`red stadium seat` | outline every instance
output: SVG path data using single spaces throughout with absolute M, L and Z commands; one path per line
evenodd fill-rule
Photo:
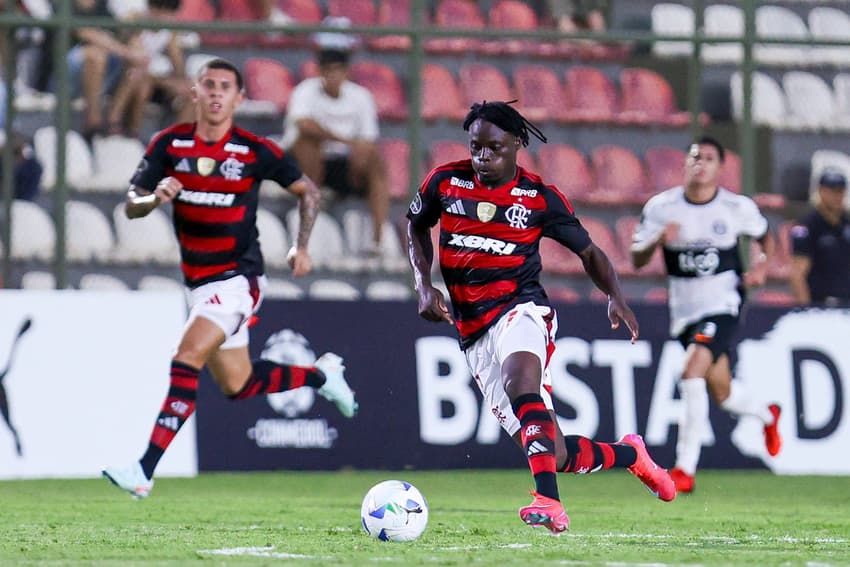
M 593 241 L 608 257 L 619 273 L 623 266 L 625 258 L 616 239 L 608 224 L 602 220 L 591 216 L 580 216 L 581 223 L 587 231 Z
M 375 5 L 373 0 L 327 0 L 328 16 L 341 17 L 345 17 L 349 19 L 353 25 L 358 26 L 374 25 L 377 21 L 377 15 Z
M 584 200 L 590 203 L 607 205 L 620 204 L 643 204 L 650 196 L 642 163 L 636 155 L 625 147 L 614 145 L 604 145 L 594 149 L 591 156 L 596 178 L 596 190 L 584 196 Z
M 513 74 L 513 83 L 518 103 L 518 108 L 523 115 L 531 121 L 560 121 L 566 118 L 566 99 L 563 88 L 557 75 L 550 68 L 540 65 L 516 65 Z
M 545 144 L 538 151 L 538 161 L 542 178 L 545 183 L 555 185 L 570 199 L 581 200 L 581 196 L 589 193 L 593 190 L 594 182 L 592 173 L 585 156 L 573 147 L 562 144 Z
M 650 186 L 656 193 L 684 183 L 684 168 L 686 153 L 682 150 L 668 146 L 658 146 L 647 149 L 644 156 L 647 167 Z
M 276 4 L 279 9 L 298 24 L 318 24 L 324 18 L 324 12 L 316 0 L 277 0 Z M 259 43 L 271 47 L 305 47 L 309 45 L 309 34 L 274 33 L 276 34 L 263 34 Z
M 391 67 L 382 63 L 371 61 L 362 61 L 352 64 L 351 69 L 351 76 L 353 81 L 367 88 L 373 94 L 378 110 L 379 118 L 393 120 L 405 120 L 408 114 L 406 101 L 401 81 Z
M 294 85 L 290 70 L 276 60 L 262 58 L 250 58 L 245 61 L 244 68 L 246 93 L 250 99 L 255 100 L 272 101 L 277 107 L 279 112 L 284 112 Z
M 517 0 L 500 0 L 494 4 L 491 3 L 489 14 L 489 27 L 495 29 L 536 31 L 540 26 L 536 13 L 527 3 Z M 551 42 L 542 42 L 524 39 L 483 40 L 480 47 L 482 53 L 493 55 L 498 55 L 502 54 L 511 55 L 526 53 L 530 55 L 551 56 L 556 54 L 558 50 Z
M 719 184 L 724 187 L 736 193 L 740 193 L 741 179 L 741 161 L 739 156 L 733 151 L 726 149 L 723 166 L 720 172 L 719 179 Z
M 447 163 L 466 159 L 470 157 L 469 150 L 467 146 L 459 142 L 453 141 L 443 140 L 434 142 L 430 145 L 430 167 L 433 168 Z
M 408 27 L 410 24 L 410 0 L 381 0 L 377 14 L 377 21 L 378 25 L 393 27 Z M 411 45 L 411 40 L 409 36 L 401 35 L 389 35 L 370 38 L 368 42 L 371 49 L 385 51 L 405 51 L 409 49 Z
M 653 123 L 658 123 L 673 126 L 686 126 L 690 124 L 690 113 L 678 110 L 671 85 L 664 77 L 652 70 L 640 68 L 626 68 L 621 71 L 619 78 L 621 93 L 621 111 L 618 118 L 623 123 L 643 125 Z M 700 115 L 703 123 L 707 123 L 707 117 L 704 113 Z
M 532 153 L 526 148 L 520 148 L 517 154 L 517 162 L 519 166 L 533 173 L 537 174 L 539 170 L 538 168 L 537 161 Z
M 539 248 L 543 272 L 558 275 L 567 275 L 584 274 L 584 269 L 582 263 L 579 257 L 567 248 L 554 240 L 547 238 L 541 239 Z
M 560 284 L 550 285 L 546 284 L 546 293 L 551 300 L 558 303 L 578 303 L 581 299 L 581 295 L 574 289 L 566 285 Z
M 613 122 L 618 111 L 618 99 L 616 87 L 609 77 L 603 72 L 593 67 L 573 66 L 566 71 L 565 91 L 567 108 L 564 117 L 568 122 L 584 123 Z
M 203 45 L 210 46 L 229 47 L 246 46 L 257 42 L 257 34 L 247 33 L 203 32 L 201 35 L 201 41 Z M 250 3 L 232 1 L 220 3 L 220 11 L 216 19 L 231 22 L 259 21 L 259 18 Z
M 387 167 L 388 172 L 391 197 L 397 199 L 406 199 L 410 197 L 409 190 L 409 184 L 410 180 L 409 171 L 410 148 L 408 143 L 404 140 L 396 139 L 383 139 L 380 143 L 381 152 Z
M 485 28 L 485 22 L 477 2 L 466 0 L 440 0 L 436 7 L 434 15 L 434 25 L 441 28 L 458 29 L 481 29 Z M 476 38 L 462 38 L 440 37 L 427 39 L 425 43 L 426 51 L 432 53 L 466 53 L 475 50 L 480 43 Z
M 298 73 L 301 81 L 307 78 L 315 77 L 319 76 L 319 70 L 318 63 L 313 59 L 307 59 L 299 66 Z
M 463 65 L 459 70 L 461 92 L 466 105 L 486 100 L 495 101 L 499 100 L 506 101 L 513 99 L 508 80 L 497 67 L 486 64 L 473 63 Z
M 215 10 L 208 0 L 182 0 L 180 8 L 175 15 L 176 21 L 195 22 L 205 22 L 215 20 Z
M 468 105 L 463 104 L 456 80 L 448 69 L 440 65 L 432 63 L 426 63 L 423 67 L 422 84 L 423 96 L 421 113 L 423 118 L 427 120 L 434 120 L 440 118 L 447 118 L 451 120 L 460 120 L 466 115 Z
M 623 216 L 618 219 L 615 224 L 615 233 L 619 248 L 626 262 L 622 265 L 622 269 L 621 273 L 625 275 L 632 275 L 654 277 L 664 276 L 666 272 L 663 258 L 663 254 L 660 247 L 656 249 L 649 263 L 643 267 L 637 270 L 632 267 L 631 260 L 631 245 L 634 232 L 639 222 L 639 217 L 635 216 Z

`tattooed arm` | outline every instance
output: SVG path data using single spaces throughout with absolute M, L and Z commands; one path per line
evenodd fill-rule
M 295 243 L 286 257 L 295 276 L 304 276 L 312 269 L 312 262 L 307 249 L 309 238 L 319 210 L 320 192 L 314 182 L 307 175 L 302 175 L 299 179 L 286 188 L 299 198 L 299 228 Z

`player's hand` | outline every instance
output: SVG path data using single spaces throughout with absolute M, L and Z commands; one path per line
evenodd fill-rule
M 182 183 L 174 177 L 166 177 L 159 182 L 154 192 L 157 198 L 158 204 L 162 204 L 172 201 L 182 189 L 183 187 Z
M 295 277 L 300 277 L 309 273 L 312 269 L 312 260 L 306 248 L 294 246 L 290 248 L 290 249 L 287 255 L 287 261 Z
M 450 314 L 443 295 L 441 291 L 432 286 L 429 286 L 421 290 L 418 294 L 418 311 L 420 316 L 427 320 L 437 322 L 445 321 L 453 325 L 453 320 Z
M 620 298 L 615 298 L 609 295 L 608 310 L 608 317 L 611 323 L 611 329 L 618 329 L 622 320 L 631 334 L 631 343 L 634 344 L 637 340 L 639 336 L 639 324 L 631 308 Z

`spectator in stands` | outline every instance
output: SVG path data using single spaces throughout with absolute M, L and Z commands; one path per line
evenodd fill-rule
M 848 180 L 840 170 L 827 168 L 820 174 L 816 205 L 813 210 L 791 229 L 792 257 L 790 283 L 792 293 L 798 305 L 850 306 L 850 218 L 844 208 Z
M 539 280 L 541 269 L 538 247 L 543 236 L 552 238 L 579 256 L 589 277 L 608 298 L 608 315 L 612 329 L 624 322 L 634 343 L 639 335 L 638 323 L 621 292 L 618 277 L 607 256 L 592 241 L 563 194 L 517 164 L 517 152 L 529 143 L 529 133 L 545 143 L 546 137 L 507 102 L 474 103 L 462 126 L 469 134 L 470 159 L 436 166 L 427 176 L 408 209 L 408 254 L 413 269 L 419 315 L 429 321 L 455 323 L 471 374 L 502 427 L 525 452 L 536 484 L 533 503 L 520 509 L 521 520 L 532 526 L 543 526 L 556 534 L 568 529 L 569 520 L 559 497 L 556 472 L 586 473 L 615 466 L 626 468 L 662 500 L 669 501 L 677 496 L 671 477 L 652 461 L 640 436 L 630 433 L 616 443 L 602 443 L 578 435 L 563 436 L 553 409 L 547 365 L 553 350 L 558 319 Z M 451 315 L 442 293 L 431 282 L 433 251 L 430 229 L 440 222 L 439 259 L 442 273 L 451 297 Z
M 316 33 L 316 52 L 320 76 L 305 79 L 294 88 L 288 104 L 284 127 L 283 147 L 291 152 L 304 172 L 319 184 L 329 187 L 340 197 L 367 195 L 374 227 L 373 248 L 375 254 L 379 253 L 383 225 L 388 216 L 390 197 L 387 169 L 378 147 L 379 128 L 376 104 L 372 95 L 366 88 L 348 80 L 349 65 L 355 40 L 344 34 L 332 32 Z
M 111 91 L 120 78 L 123 65 L 146 66 L 151 60 L 140 46 L 129 45 L 126 39 L 105 29 L 91 28 L 81 28 L 74 31 L 75 44 L 68 53 L 69 74 L 72 82 L 72 97 L 82 94 L 86 105 L 81 132 L 89 142 L 94 135 L 103 133 L 103 109 L 101 99 L 104 93 Z M 112 17 L 105 0 L 74 0 L 73 10 L 74 16 L 99 17 Z
M 781 410 L 777 404 L 768 405 L 749 396 L 740 380 L 731 380 L 730 359 L 734 335 L 738 325 L 742 299 L 741 289 L 763 285 L 766 279 L 768 257 L 773 252 L 774 242 L 766 220 L 750 197 L 734 193 L 717 185 L 725 152 L 718 140 L 705 136 L 692 143 L 686 158 L 684 184 L 668 189 L 653 197 L 645 204 L 639 225 L 635 229 L 631 251 L 633 265 L 638 269 L 649 263 L 656 248 L 662 246 L 669 279 L 670 332 L 686 350 L 679 386 L 684 410 L 679 424 L 675 466 L 671 471 L 677 490 L 684 493 L 692 492 L 703 439 L 703 426 L 709 415 L 709 395 L 723 410 L 736 415 L 752 415 L 763 421 L 765 444 L 769 455 L 776 456 L 782 446 L 777 426 Z M 760 251 L 744 273 L 739 258 L 739 240 L 740 236 L 749 236 L 757 242 Z
M 546 0 L 549 12 L 559 30 L 569 33 L 584 30 L 595 32 L 605 32 L 606 26 L 605 13 L 607 9 L 607 0 Z
M 36 199 L 40 192 L 43 169 L 36 157 L 32 145 L 21 136 L 15 133 L 12 141 L 14 152 L 14 198 L 24 200 L 32 201 Z M 2 165 L 2 160 L 0 160 L 0 180 L 3 176 Z M 5 144 L 0 143 L 0 152 Z
M 178 34 L 171 30 L 163 29 L 150 30 L 146 29 L 134 35 L 128 44 L 134 49 L 141 49 L 147 56 L 149 63 L 129 65 L 115 91 L 109 111 L 109 121 L 108 133 L 139 137 L 146 104 L 152 99 L 159 100 L 166 104 L 177 122 L 191 122 L 195 116 L 191 100 L 191 81 L 186 77 L 184 65 L 185 59 Z M 146 12 L 136 14 L 133 18 L 167 22 L 173 18 L 180 8 L 181 0 L 148 0 Z

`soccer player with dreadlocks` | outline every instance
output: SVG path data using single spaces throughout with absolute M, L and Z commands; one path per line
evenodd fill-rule
M 604 252 L 594 244 L 565 196 L 554 186 L 544 182 L 539 176 L 517 165 L 517 152 L 529 143 L 529 134 L 546 143 L 545 135 L 507 102 L 485 102 L 473 104 L 462 126 L 469 134 L 470 159 L 439 165 L 428 174 L 407 211 L 408 252 L 414 275 L 419 315 L 428 320 L 455 324 L 470 371 L 495 417 L 526 454 L 535 483 L 533 503 L 518 510 L 522 520 L 533 527 L 544 526 L 557 535 L 569 528 L 569 519 L 560 500 L 556 472 L 588 473 L 613 467 L 626 468 L 660 499 L 670 502 L 677 494 L 670 476 L 651 459 L 640 436 L 630 433 L 615 443 L 602 443 L 579 435 L 562 435 L 553 408 L 548 363 L 553 351 L 558 319 L 540 282 L 541 266 L 539 244 L 542 237 L 550 237 L 577 254 L 595 285 L 608 296 L 608 316 L 614 329 L 624 322 L 634 343 L 638 337 L 638 322 L 623 296 L 615 270 Z M 451 313 L 442 294 L 431 282 L 431 269 L 434 252 L 429 229 L 440 222 L 439 257 L 441 271 L 451 299 Z

